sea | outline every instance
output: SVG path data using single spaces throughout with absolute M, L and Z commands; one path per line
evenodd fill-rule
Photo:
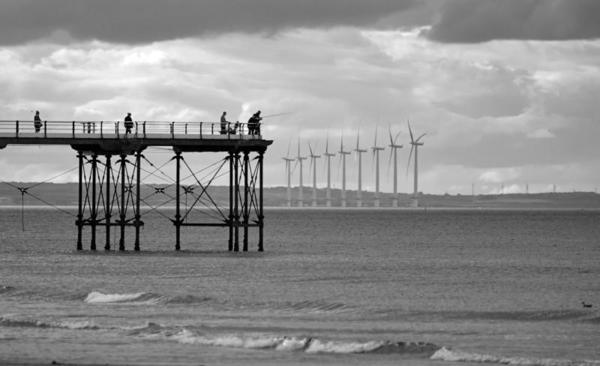
M 75 210 L 0 208 L 0 365 L 43 365 L 409 365 L 600 365 L 600 210 L 372 209 L 296 209 L 268 208 L 265 213 L 265 252 L 257 252 L 256 228 L 251 228 L 249 252 L 228 252 L 226 228 L 183 227 L 181 252 L 174 251 L 175 228 L 166 217 L 173 214 L 168 210 L 144 214 L 140 253 L 133 251 L 133 229 L 127 228 L 126 252 L 104 251 L 105 233 L 99 230 L 97 252 L 89 251 L 89 227 L 84 228 L 84 251 L 76 251 Z M 117 247 L 118 235 L 111 234 L 111 246 Z

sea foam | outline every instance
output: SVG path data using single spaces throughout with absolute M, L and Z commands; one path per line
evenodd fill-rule
M 454 362 L 487 363 L 492 363 L 506 365 L 529 366 L 600 366 L 600 361 L 592 360 L 579 361 L 571 360 L 544 358 L 522 357 L 500 357 L 491 355 L 466 352 L 458 350 L 453 350 L 448 348 L 442 347 L 431 356 L 430 359 L 435 360 Z
M 105 294 L 97 291 L 93 291 L 88 294 L 84 300 L 86 303 L 93 304 L 109 304 L 113 303 L 134 305 L 155 304 L 160 301 L 161 297 L 153 294 L 141 292 L 137 293 L 111 294 Z

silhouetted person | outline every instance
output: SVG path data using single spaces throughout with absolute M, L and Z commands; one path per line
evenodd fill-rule
M 240 124 L 239 121 L 236 121 L 233 128 L 229 128 L 228 130 L 230 134 L 237 134 L 238 129 Z
M 34 120 L 34 124 L 35 132 L 38 133 L 39 133 L 42 126 L 42 121 L 39 114 L 41 112 L 37 111 L 35 113 Z
M 229 123 L 226 119 L 226 111 L 224 111 L 220 119 L 220 134 L 227 134 L 228 132 L 228 123 Z
M 126 117 L 124 119 L 124 125 L 126 130 L 126 134 L 128 134 L 132 132 L 133 125 L 133 121 L 131 115 L 131 113 L 128 113 Z
M 261 112 L 259 109 L 248 121 L 248 133 L 251 135 L 260 135 L 260 122 L 262 119 L 261 115 L 260 117 Z

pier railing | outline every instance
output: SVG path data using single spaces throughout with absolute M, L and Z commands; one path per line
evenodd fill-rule
M 247 123 L 228 122 L 224 127 L 220 122 L 176 122 L 154 121 L 135 121 L 129 133 L 123 121 L 42 121 L 36 126 L 35 122 L 30 120 L 18 120 L 14 121 L 0 120 L 0 137 L 23 138 L 71 138 L 75 139 L 88 138 L 112 139 L 131 138 L 147 139 L 158 138 L 187 139 L 260 139 L 260 126 L 257 131 L 249 131 Z

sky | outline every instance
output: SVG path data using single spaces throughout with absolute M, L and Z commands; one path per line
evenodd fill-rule
M 361 149 L 371 149 L 377 137 L 378 146 L 390 145 L 390 133 L 403 148 L 398 150 L 399 192 L 413 192 L 408 120 L 416 136 L 425 133 L 419 152 L 419 192 L 443 194 L 499 193 L 552 191 L 594 191 L 600 184 L 600 97 L 600 1 L 594 0 L 368 0 L 160 0 L 0 0 L 0 120 L 32 120 L 32 111 L 39 110 L 44 120 L 120 120 L 131 111 L 135 120 L 170 121 L 217 121 L 224 110 L 231 120 L 245 121 L 259 108 L 264 115 L 281 114 L 264 120 L 263 137 L 274 140 L 265 157 L 266 186 L 286 185 L 283 156 L 308 155 L 309 143 L 315 154 L 339 151 L 342 138 L 345 150 L 356 149 L 358 135 Z M 43 146 L 10 146 L 0 151 L 0 181 L 41 181 L 77 166 L 73 149 Z M 371 151 L 362 155 L 364 189 L 375 189 L 374 157 Z M 393 191 L 389 149 L 380 154 L 382 191 Z M 347 189 L 357 189 L 357 156 L 355 152 L 347 158 Z M 340 158 L 332 158 L 333 187 L 341 187 Z M 223 157 L 210 155 L 189 157 L 200 167 Z M 325 185 L 325 160 L 317 159 L 317 184 Z M 312 166 L 304 161 L 304 186 L 312 185 Z M 147 155 L 159 164 L 171 158 L 165 150 L 152 154 Z M 299 167 L 293 163 L 293 185 L 299 185 Z M 77 181 L 74 173 L 61 176 L 62 181 Z

